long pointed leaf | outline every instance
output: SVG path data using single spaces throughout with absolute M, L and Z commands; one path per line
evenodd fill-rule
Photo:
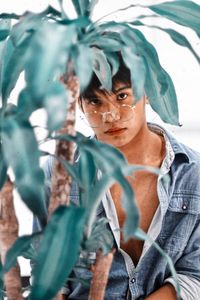
M 2 144 L 0 144 L 0 189 L 2 188 L 6 180 L 7 176 L 7 165 L 5 161 L 4 156 L 2 149 Z
M 174 42 L 181 46 L 188 48 L 194 56 L 199 64 L 200 64 L 200 58 L 197 54 L 188 40 L 184 35 L 180 33 L 173 29 L 169 28 L 165 28 L 157 26 L 149 25 L 145 24 L 140 21 L 137 21 L 132 23 L 132 24 L 138 26 L 146 26 L 152 28 L 158 29 L 162 31 L 167 33 Z
M 163 121 L 175 125 L 179 125 L 179 115 L 177 99 L 175 89 L 171 78 L 168 73 L 164 70 L 160 64 L 157 52 L 156 51 L 152 44 L 148 42 L 142 33 L 138 29 L 133 29 L 133 34 L 140 52 L 144 58 L 146 70 L 146 75 L 145 90 L 152 108 L 156 111 Z
M 123 47 L 122 49 L 122 53 L 123 59 L 127 67 L 129 67 L 129 68 L 131 72 L 131 79 L 133 92 L 135 96 L 135 100 L 137 101 L 141 99 L 141 98 L 144 94 L 145 74 L 146 76 L 145 69 L 143 58 L 138 55 L 135 54 L 130 47 Z
M 112 76 L 113 76 L 118 72 L 119 68 L 119 59 L 116 53 L 110 52 L 105 51 L 105 54 L 109 63 L 111 66 Z
M 66 66 L 68 58 L 70 48 L 73 41 L 76 37 L 76 29 L 74 25 L 68 26 L 63 26 L 53 23 L 44 23 L 42 27 L 35 33 L 32 41 L 28 59 L 27 59 L 25 76 L 27 84 L 33 99 L 37 104 L 37 102 L 41 103 L 48 89 L 51 82 L 63 74 L 66 70 Z
M 14 13 L 1 13 L 0 15 L 0 19 L 16 19 L 17 20 L 21 18 L 21 15 L 18 15 Z
M 103 51 L 95 47 L 92 48 L 93 54 L 93 69 L 101 84 L 103 89 L 109 90 L 109 92 L 112 88 L 112 83 L 111 70 L 105 55 Z
M 93 72 L 92 65 L 92 53 L 91 49 L 87 46 L 83 44 L 79 44 L 81 45 L 76 45 L 76 46 L 72 48 L 71 55 L 72 59 L 74 64 L 75 72 L 79 80 L 80 86 L 81 91 L 83 91 L 88 85 L 91 79 L 92 73 Z M 87 77 L 86 75 L 87 73 Z
M 83 187 L 86 191 L 90 190 L 94 184 L 96 177 L 97 171 L 93 157 L 90 153 L 83 151 L 85 152 L 82 152 L 77 164 L 77 169 L 79 176 L 79 180 L 80 180 Z M 86 172 L 87 169 L 87 174 Z
M 62 126 L 66 118 L 67 104 L 67 93 L 66 89 L 63 84 L 62 84 L 58 82 L 53 82 L 49 87 L 46 94 L 44 101 L 44 106 L 45 106 L 48 118 L 47 121 L 47 126 L 49 130 L 50 131 L 59 130 Z
M 9 166 L 12 168 L 15 176 L 15 181 L 17 189 L 23 200 L 26 204 L 39 218 L 43 224 L 45 224 L 47 211 L 45 205 L 44 179 L 44 175 L 42 170 L 39 165 L 39 152 L 37 142 L 32 128 L 28 121 L 20 121 L 12 117 L 5 118 L 3 123 L 2 140 L 2 144 L 4 156 L 7 164 Z
M 39 252 L 33 275 L 34 279 L 30 300 L 48 300 L 53 298 L 64 284 L 76 262 L 78 257 L 79 247 L 83 232 L 83 228 L 85 217 L 85 209 L 78 207 L 68 207 L 60 206 L 53 214 L 46 228 Z
M 121 50 L 122 45 L 122 41 L 119 36 L 116 32 L 110 32 L 112 33 L 107 33 L 103 35 L 97 36 L 99 35 L 96 35 L 90 38 L 90 36 L 87 38 L 86 36 L 87 43 L 89 43 L 101 49 L 105 52 L 105 51 L 109 51 L 116 52 Z
M 181 25 L 192 28 L 198 35 L 200 38 L 200 21 L 199 23 L 200 15 L 200 5 L 199 5 L 194 2 L 185 0 L 179 1 L 180 0 L 176 1 L 175 1 L 163 3 L 156 5 L 152 5 L 148 6 L 148 8 L 160 15 L 173 21 Z
M 2 91 L 2 87 L 3 75 L 6 59 L 7 54 L 6 51 L 6 47 L 7 41 L 5 40 L 9 34 L 11 25 L 11 19 L 3 20 L 4 19 L 0 20 L 0 96 L 1 98 Z
M 91 1 L 87 0 L 72 0 L 72 2 L 76 11 L 78 15 L 78 16 L 82 16 L 86 14 L 88 11 L 89 5 L 90 3 L 89 2 Z
M 11 20 L 9 19 L 0 19 L 0 41 L 1 41 L 5 40 L 8 36 L 10 32 L 11 24 Z
M 27 256 L 28 251 L 30 254 L 30 248 L 33 252 L 36 250 L 31 249 L 33 247 L 31 246 L 34 240 L 39 234 L 37 233 L 33 235 L 27 235 L 19 237 L 14 243 L 8 251 L 6 256 L 6 260 L 4 265 L 3 268 L 4 273 L 8 272 L 16 263 L 18 257 L 21 256 Z M 29 255 L 29 259 L 34 257 L 30 257 Z M 36 253 L 35 254 L 36 256 Z
M 14 47 L 10 38 L 7 42 L 7 50 L 6 48 L 7 54 L 6 61 L 4 69 L 3 77 L 2 92 L 2 96 L 4 104 L 5 105 L 10 94 L 12 90 L 15 86 L 20 74 L 23 70 L 25 65 L 26 57 L 29 45 L 30 45 L 31 36 L 28 36 L 19 46 L 19 47 L 14 48 Z

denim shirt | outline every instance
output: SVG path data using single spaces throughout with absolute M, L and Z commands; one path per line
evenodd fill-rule
M 190 300 L 198 299 L 200 294 L 200 185 L 200 154 L 179 142 L 168 132 L 160 126 L 153 124 L 148 124 L 151 129 L 165 136 L 165 141 L 169 143 L 171 151 L 167 150 L 167 155 L 162 165 L 162 171 L 158 178 L 157 185 L 157 189 L 159 201 L 159 207 L 153 219 L 148 233 L 157 231 L 154 237 L 156 242 L 172 259 L 182 287 L 182 299 L 186 300 Z M 102 200 L 103 203 L 97 211 L 97 218 L 104 216 L 108 217 L 108 212 L 110 222 L 109 227 L 114 236 L 117 249 L 111 268 L 105 295 L 105 300 L 111 300 L 134 299 L 141 300 L 162 286 L 166 282 L 170 282 L 174 284 L 168 264 L 165 258 L 159 254 L 155 247 L 151 245 L 144 245 L 143 252 L 137 266 L 135 266 L 130 256 L 121 249 L 116 237 L 116 213 L 112 205 L 106 209 L 105 202 L 110 203 L 110 195 L 108 192 Z M 79 299 L 84 300 L 88 299 L 89 288 L 80 282 L 74 281 L 69 281 L 63 291 L 68 295 L 68 299 Z M 92 276 L 90 271 L 80 267 L 75 267 L 72 272 L 75 277 L 85 280 L 90 280 Z M 73 182 L 71 193 L 71 201 L 78 205 L 79 199 L 78 186 Z M 51 158 L 47 163 L 45 172 L 48 180 L 50 179 L 53 161 Z M 165 173 L 169 175 L 170 180 L 164 180 Z

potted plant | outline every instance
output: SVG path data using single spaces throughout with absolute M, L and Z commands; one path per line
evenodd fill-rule
M 88 251 L 101 249 L 94 266 L 94 276 L 91 286 L 90 298 L 101 299 L 104 293 L 108 273 L 112 260 L 112 238 L 105 229 L 106 219 L 96 222 L 96 210 L 101 200 L 102 192 L 118 180 L 124 191 L 124 199 L 123 206 L 127 216 L 123 231 L 125 239 L 135 236 L 143 239 L 147 237 L 138 229 L 138 211 L 133 199 L 133 192 L 125 177 L 138 168 L 135 166 L 128 166 L 122 154 L 112 147 L 93 140 L 89 140 L 75 132 L 75 104 L 80 90 L 83 91 L 88 85 L 93 72 L 95 72 L 104 89 L 111 89 L 111 77 L 118 71 L 119 59 L 115 52 L 120 51 L 125 64 L 130 68 L 132 84 L 135 88 L 136 99 L 140 99 L 145 92 L 153 109 L 157 112 L 163 121 L 172 124 L 179 125 L 178 108 L 174 85 L 169 75 L 160 64 L 156 50 L 145 37 L 140 28 L 147 25 L 144 19 L 161 17 L 190 28 L 200 35 L 199 19 L 200 15 L 200 6 L 191 1 L 175 1 L 152 5 L 143 5 L 151 11 L 151 15 L 146 13 L 137 15 L 130 22 L 92 21 L 91 15 L 97 1 L 93 0 L 81 1 L 72 0 L 77 16 L 71 20 L 63 6 L 63 1 L 59 1 L 61 10 L 57 10 L 51 6 L 39 13 L 26 12 L 22 15 L 1 13 L 0 32 L 0 54 L 1 60 L 0 69 L 1 105 L 0 182 L 1 191 L 0 196 L 1 213 L 0 224 L 1 273 L 1 291 L 4 282 L 9 299 L 23 299 L 21 288 L 19 267 L 16 262 L 18 255 L 33 256 L 36 260 L 36 266 L 33 273 L 34 279 L 29 299 L 46 300 L 53 299 L 69 276 L 78 259 L 80 253 L 84 253 L 86 261 Z M 40 157 L 47 154 L 40 150 L 30 118 L 33 112 L 41 108 L 47 112 L 47 140 L 56 140 L 55 161 L 52 178 L 52 188 L 48 212 L 45 203 L 45 178 L 39 162 Z M 13 187 L 16 187 L 22 199 L 31 211 L 37 216 L 44 228 L 42 232 L 26 236 L 18 237 L 18 226 L 13 203 Z M 156 26 L 150 25 L 167 33 L 176 43 L 189 49 L 199 62 L 199 58 L 184 35 L 173 29 Z M 8 103 L 9 96 L 22 72 L 24 72 L 26 85 L 20 92 L 16 106 Z M 69 196 L 72 179 L 77 182 L 81 191 L 81 202 L 78 207 L 70 204 Z M 100 296 L 95 294 L 96 272 L 101 272 L 104 278 Z M 74 143 L 82 155 L 77 167 L 73 164 Z M 31 251 L 31 245 L 39 236 L 41 241 L 37 254 Z M 95 180 L 96 171 L 100 169 L 103 175 L 99 181 Z M 10 179 L 10 167 L 14 175 L 14 180 Z M 97 244 L 96 237 L 97 233 L 101 238 Z M 136 8 L 142 5 L 132 4 Z M 170 267 L 176 277 L 173 266 Z M 11 20 L 15 20 L 14 26 Z

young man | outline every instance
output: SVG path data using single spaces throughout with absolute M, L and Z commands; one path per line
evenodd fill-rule
M 164 129 L 157 125 L 147 123 L 145 113 L 146 99 L 144 95 L 136 104 L 132 90 L 129 71 L 122 62 L 119 71 L 113 78 L 113 86 L 112 91 L 101 90 L 98 78 L 94 75 L 89 86 L 80 97 L 80 106 L 94 132 L 97 139 L 101 141 L 112 145 L 122 152 L 130 164 L 146 165 L 161 168 L 161 175 L 157 175 L 144 171 L 138 171 L 134 177 L 127 178 L 132 186 L 136 196 L 136 201 L 140 214 L 140 227 L 159 244 L 172 259 L 177 272 L 179 282 L 181 286 L 181 295 L 183 300 L 198 299 L 200 294 L 200 226 L 199 222 L 200 216 L 200 158 L 199 154 L 180 143 Z M 109 228 L 113 235 L 117 250 L 115 254 L 109 277 L 105 298 L 109 300 L 126 299 L 172 300 L 176 298 L 175 285 L 166 261 L 154 247 L 145 242 L 134 239 L 125 242 L 117 229 L 122 228 L 125 218 L 125 214 L 121 205 L 121 190 L 119 184 L 114 184 L 102 199 L 102 210 L 97 214 L 109 218 Z M 69 282 L 63 292 L 67 295 L 67 299 L 88 299 L 89 288 L 78 282 Z M 91 272 L 77 267 L 73 271 L 76 277 L 82 279 L 91 278 Z M 46 169 L 46 176 L 50 179 L 52 162 L 50 160 Z M 170 181 L 163 180 L 165 174 L 169 174 Z

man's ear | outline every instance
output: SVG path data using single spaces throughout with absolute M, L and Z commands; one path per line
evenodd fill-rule
M 145 94 L 145 104 L 149 104 L 149 99 Z

